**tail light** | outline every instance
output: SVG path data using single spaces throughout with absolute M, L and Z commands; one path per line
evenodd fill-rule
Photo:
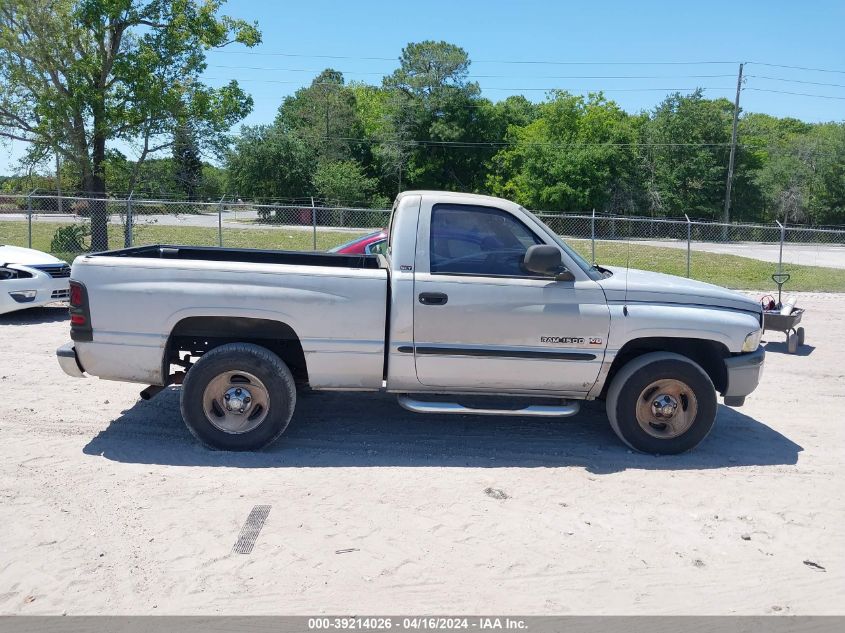
M 83 286 L 79 282 L 71 281 L 70 286 L 69 303 L 71 307 L 82 307 L 84 300 Z
M 71 280 L 69 283 L 70 287 L 69 300 L 69 307 L 71 326 L 71 340 L 84 342 L 93 340 L 93 331 L 91 323 L 90 308 L 88 300 L 87 290 L 83 284 L 79 282 Z

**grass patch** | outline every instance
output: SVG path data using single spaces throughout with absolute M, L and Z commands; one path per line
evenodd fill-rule
M 777 264 L 734 255 L 691 251 L 690 278 L 734 289 L 775 290 L 776 286 L 770 276 L 776 272 Z M 784 263 L 783 270 L 792 276 L 784 287 L 786 291 L 806 291 L 845 292 L 845 270 Z M 686 277 L 686 251 L 682 249 L 644 245 L 632 242 L 630 246 L 630 267 Z M 625 267 L 628 260 L 628 244 L 624 242 L 596 241 L 596 259 L 599 264 Z M 589 241 L 570 241 L 571 246 L 587 259 L 591 259 L 591 249 Z
M 735 289 L 776 289 L 770 277 L 776 270 L 776 264 L 739 256 L 692 251 L 691 278 Z M 314 247 L 311 230 L 269 229 L 265 230 L 223 228 L 224 246 L 232 247 L 290 250 L 310 250 Z M 149 224 L 135 226 L 134 245 L 163 243 L 208 246 L 216 246 L 218 242 L 217 227 L 197 227 Z M 791 278 L 785 287 L 788 291 L 810 291 L 845 292 L 845 270 L 784 263 L 784 271 L 790 273 Z M 686 251 L 682 249 L 648 246 L 633 242 L 630 246 L 630 267 L 686 277 Z M 626 242 L 596 241 L 596 259 L 601 265 L 625 266 L 628 259 L 629 248 Z M 27 245 L 27 222 L 0 221 L 0 244 Z M 56 229 L 67 224 L 37 221 L 32 224 L 33 248 L 48 252 Z M 371 231 L 333 231 L 320 228 L 317 232 L 317 250 L 325 250 Z M 123 232 L 119 226 L 110 226 L 109 246 L 114 249 L 123 247 Z M 589 241 L 573 240 L 570 245 L 589 260 L 591 251 Z M 56 256 L 70 261 L 80 253 L 70 252 L 56 252 Z

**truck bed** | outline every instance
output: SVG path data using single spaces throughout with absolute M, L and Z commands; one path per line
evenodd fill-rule
M 378 255 L 356 255 L 314 252 L 192 246 L 168 245 L 161 244 L 126 248 L 89 254 L 89 257 L 126 257 L 139 258 L 237 262 L 347 268 L 374 269 L 386 267 Z

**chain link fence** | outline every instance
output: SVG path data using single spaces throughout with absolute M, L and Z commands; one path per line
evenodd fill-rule
M 81 253 L 149 244 L 179 244 L 291 250 L 326 250 L 387 226 L 390 210 L 258 203 L 228 199 L 200 202 L 166 200 L 98 198 L 33 194 L 29 195 L 0 195 L 0 243 L 35 248 L 69 261 Z M 742 288 L 771 288 L 771 274 L 784 271 L 794 276 L 804 290 L 845 290 L 845 229 L 736 223 L 724 224 L 696 220 L 537 212 L 540 218 L 591 263 L 656 271 Z

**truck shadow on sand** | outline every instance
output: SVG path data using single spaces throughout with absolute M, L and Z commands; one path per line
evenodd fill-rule
M 313 393 L 299 398 L 292 422 L 280 440 L 265 451 L 246 453 L 212 451 L 199 445 L 180 420 L 178 389 L 170 388 L 149 401 L 140 401 L 112 422 L 83 448 L 85 454 L 127 463 L 256 468 L 365 467 L 580 467 L 599 475 L 632 469 L 681 470 L 796 464 L 801 447 L 777 431 L 733 409 L 720 405 L 716 426 L 710 436 L 694 451 L 680 456 L 655 456 L 632 453 L 616 439 L 605 416 L 603 403 L 585 403 L 579 415 L 563 420 L 541 420 L 524 418 L 413 414 L 401 409 L 392 395 Z

